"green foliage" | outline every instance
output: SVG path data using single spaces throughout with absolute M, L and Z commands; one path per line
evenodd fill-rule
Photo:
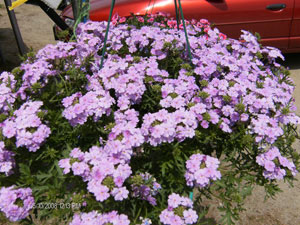
M 57 35 L 56 33 L 58 39 L 61 40 L 68 40 L 68 39 L 70 36 L 70 31 L 68 30 L 63 30 L 58 32 L 57 31 Z
M 89 14 L 90 8 L 89 0 L 84 1 L 82 0 L 74 0 L 75 4 L 75 5 L 71 6 L 73 7 L 73 14 L 76 15 L 74 27 L 73 25 L 73 34 L 71 38 L 71 40 L 77 39 L 76 38 L 76 30 L 78 26 L 78 24 L 85 21 L 89 18 Z

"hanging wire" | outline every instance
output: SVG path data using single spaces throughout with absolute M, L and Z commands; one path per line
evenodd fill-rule
M 152 1 L 153 0 L 149 0 L 148 7 L 147 5 L 146 11 L 146 15 L 148 15 L 148 11 L 150 7 L 150 5 Z
M 191 63 L 192 63 L 192 56 L 190 46 L 187 32 L 186 27 L 184 16 L 181 3 L 181 0 L 178 0 L 180 12 L 181 12 L 181 16 L 184 29 L 186 41 L 187 47 L 188 52 Z
M 192 64 L 192 56 L 189 42 L 186 28 L 185 23 L 185 21 L 182 8 L 181 3 L 181 2 L 182 1 L 178 0 L 180 12 L 181 16 L 184 29 L 186 41 L 188 53 L 189 55 L 190 61 Z M 180 25 L 178 8 L 177 4 L 177 0 L 174 0 L 175 9 L 177 24 L 177 28 L 179 31 L 179 25 Z M 193 197 L 194 193 L 193 191 L 191 192 L 189 192 L 189 197 L 193 202 Z
M 193 201 L 193 196 L 194 192 L 190 192 L 189 194 L 189 198 Z
M 175 10 L 176 16 L 177 26 L 177 30 L 179 30 L 180 21 L 179 20 L 179 15 L 177 3 L 177 0 L 174 0 Z
M 108 22 L 105 35 L 103 48 L 102 50 L 102 54 L 100 66 L 100 69 L 102 69 L 103 65 L 104 57 L 106 50 L 106 46 L 108 35 L 110 24 L 111 19 L 115 3 L 115 0 L 112 0 L 110 11 L 109 15 Z
M 153 14 L 153 10 L 155 6 L 156 2 L 156 0 L 154 0 L 151 11 L 151 14 Z

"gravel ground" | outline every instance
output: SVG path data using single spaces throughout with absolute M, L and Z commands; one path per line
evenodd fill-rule
M 240 225 L 300 225 L 300 182 L 294 182 L 294 188 L 289 188 L 287 184 L 280 182 L 280 186 L 283 192 L 277 195 L 276 199 L 270 199 L 266 202 L 264 202 L 264 190 L 259 187 L 255 188 L 253 195 L 248 198 L 245 205 L 246 211 L 241 214 L 241 218 Z M 15 10 L 19 25 L 25 44 L 28 49 L 32 48 L 35 51 L 50 43 L 55 43 L 52 31 L 52 22 L 47 16 L 39 7 L 28 5 L 23 5 Z M 8 70 L 19 64 L 18 50 L 6 12 L 5 8 L 0 8 L 0 45 L 6 60 L 4 64 L 0 65 L 0 70 Z M 298 107 L 298 112 L 300 115 L 300 54 L 288 54 L 290 55 L 285 55 L 286 59 L 285 65 L 291 69 L 291 76 L 295 82 L 296 88 L 294 95 L 296 99 L 296 104 Z M 218 217 L 216 215 L 218 202 L 212 201 L 210 203 L 212 207 L 207 222 L 210 224 L 217 224 L 214 220 Z M 299 152 L 300 149 L 300 144 L 296 143 L 296 147 Z M 4 1 L 0 0 L 0 5 L 4 6 Z M 300 175 L 296 176 L 299 180 Z

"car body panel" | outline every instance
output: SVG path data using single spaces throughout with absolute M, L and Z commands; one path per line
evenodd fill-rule
M 293 19 L 291 27 L 291 36 L 289 44 L 289 49 L 300 48 L 300 0 L 296 0 L 295 2 L 294 11 Z
M 220 31 L 232 38 L 237 38 L 241 35 L 241 30 L 248 30 L 252 32 L 258 32 L 261 36 L 263 44 L 277 47 L 284 51 L 288 51 L 288 49 L 300 48 L 300 0 L 250 0 L 246 1 L 240 0 L 181 0 L 184 15 L 186 19 L 200 19 L 204 18 L 215 24 Z M 129 16 L 131 12 L 142 15 L 149 13 L 164 12 L 168 13 L 175 18 L 175 13 L 174 0 L 116 0 L 115 8 L 113 13 L 117 13 L 121 16 Z M 109 15 L 111 0 L 91 0 L 90 20 L 98 21 L 107 20 Z M 275 11 L 268 10 L 266 7 L 271 4 L 285 4 L 286 8 Z M 70 7 L 64 11 L 63 16 L 72 17 L 72 11 Z

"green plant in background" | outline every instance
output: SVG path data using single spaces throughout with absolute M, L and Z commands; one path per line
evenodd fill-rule
M 71 0 L 71 3 L 73 11 L 74 20 L 75 22 L 73 28 L 73 35 L 71 39 L 77 38 L 76 37 L 76 31 L 78 24 L 82 22 L 86 22 L 89 18 L 89 13 L 90 7 L 89 0 Z

